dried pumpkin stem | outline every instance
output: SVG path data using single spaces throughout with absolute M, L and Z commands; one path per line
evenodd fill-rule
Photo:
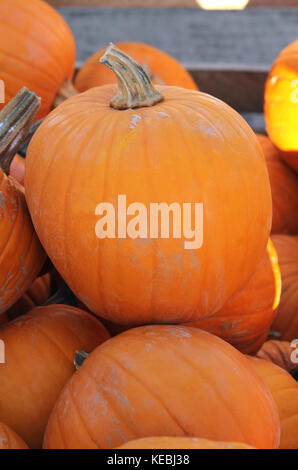
M 111 68 L 117 77 L 119 90 L 116 96 L 111 100 L 110 105 L 113 108 L 120 110 L 143 107 L 153 106 L 164 99 L 161 93 L 153 85 L 147 74 L 142 67 L 125 53 L 113 44 L 111 43 L 102 57 L 101 56 L 100 62 Z
M 81 351 L 76 351 L 75 355 L 74 364 L 74 365 L 77 371 L 82 365 L 89 355 L 90 354 L 83 350 L 79 350 Z
M 77 90 L 69 79 L 65 79 L 60 88 L 54 100 L 52 105 L 52 109 L 56 108 L 58 106 L 62 103 L 67 99 L 78 94 Z
M 24 87 L 20 91 L 2 110 L 0 113 L 0 168 L 7 174 L 9 174 L 10 165 L 13 158 L 29 133 L 31 125 L 40 105 L 40 99 L 35 94 Z

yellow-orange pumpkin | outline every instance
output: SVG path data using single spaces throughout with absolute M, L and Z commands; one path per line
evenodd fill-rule
M 28 448 L 24 441 L 10 428 L 4 424 L 0 422 L 0 450 L 9 449 L 26 449 Z
M 243 442 L 256 447 L 275 448 L 279 443 L 279 422 L 276 408 L 270 394 L 244 355 L 218 337 L 198 329 L 178 326 L 157 325 L 131 329 L 109 340 L 93 351 L 66 385 L 53 410 L 46 430 L 44 448 L 111 448 L 119 446 L 124 442 L 144 437 L 159 436 L 180 437 L 201 437 L 212 440 Z
M 274 235 L 271 237 L 278 255 L 279 265 L 281 273 L 282 283 L 282 290 L 280 302 L 277 313 L 272 325 L 272 330 L 278 332 L 282 340 L 291 341 L 298 338 L 298 255 L 298 236 L 282 235 Z
M 254 448 L 244 443 L 226 442 L 212 441 L 200 438 L 180 437 L 155 437 L 150 438 L 143 438 L 127 442 L 119 447 L 119 449 L 251 449 Z
M 39 273 L 44 263 L 46 256 L 34 230 L 25 200 L 24 189 L 13 177 L 9 176 L 10 166 L 11 161 L 26 135 L 39 106 L 40 101 L 35 94 L 23 88 L 16 96 L 0 113 L 0 243 L 0 315 L 14 304 L 27 290 Z
M 173 87 L 153 87 L 144 71 L 124 53 L 111 45 L 105 59 L 120 75 L 120 93 L 115 97 L 116 85 L 97 87 L 67 100 L 46 118 L 33 136 L 27 152 L 25 185 L 27 201 L 36 230 L 51 260 L 73 292 L 92 312 L 118 323 L 182 322 L 193 321 L 218 311 L 233 293 L 243 286 L 256 267 L 264 252 L 271 226 L 271 198 L 269 180 L 265 162 L 255 135 L 243 119 L 226 104 L 208 95 L 196 91 Z M 203 203 L 203 223 L 198 219 L 198 239 L 203 228 L 203 244 L 186 250 L 184 237 L 155 238 L 135 227 L 136 238 L 129 237 L 98 238 L 96 233 L 98 204 L 106 202 L 117 205 L 118 195 L 125 195 L 128 207 L 133 202 L 141 203 L 149 212 L 151 203 L 176 203 L 181 209 L 185 203 Z M 194 204 L 191 215 L 194 221 Z M 129 215 L 130 222 L 135 223 Z
M 197 90 L 197 86 L 191 76 L 178 61 L 164 52 L 150 45 L 142 43 L 126 42 L 122 42 L 117 44 L 119 48 L 131 57 L 143 67 L 154 84 L 162 85 L 177 86 L 184 88 Z M 93 87 L 109 84 L 118 82 L 113 71 L 98 62 L 103 55 L 106 49 L 102 49 L 87 59 L 87 60 L 78 73 L 75 80 L 75 87 L 81 92 L 85 91 Z
M 109 335 L 99 320 L 84 311 L 64 305 L 53 305 L 45 307 L 39 307 L 0 328 L 0 340 L 4 341 L 5 347 L 5 363 L 0 365 L 0 420 L 13 428 L 25 441 L 32 449 L 41 447 L 45 427 L 54 404 L 64 385 L 74 372 L 73 358 L 76 350 L 84 348 L 90 350 L 108 339 Z
M 199 320 L 188 325 L 206 330 L 222 338 L 243 352 L 250 354 L 257 352 L 266 339 L 279 304 L 281 291 L 281 279 L 277 256 L 275 249 L 269 238 L 266 251 L 256 270 L 244 287 L 231 297 L 225 305 L 216 314 Z
M 271 340 L 265 342 L 261 348 L 257 353 L 256 356 L 261 359 L 267 360 L 288 371 L 289 372 L 295 368 L 296 364 L 296 359 L 298 358 L 298 348 L 296 353 L 296 345 L 298 347 L 298 339 L 296 344 L 285 341 Z
M 40 0 L 0 0 L 0 78 L 5 82 L 5 95 L 6 101 L 12 99 L 22 86 L 26 86 L 42 98 L 40 109 L 37 114 L 37 119 L 48 114 L 54 103 L 55 98 L 59 99 L 59 88 L 61 94 L 65 94 L 66 83 L 70 84 L 73 75 L 75 64 L 75 42 L 70 29 L 60 14 L 44 1 Z M 4 106 L 0 104 L 0 109 Z
M 273 208 L 272 225 L 272 233 L 298 234 L 298 176 L 284 161 L 281 157 L 281 153 L 274 145 L 269 138 L 263 135 L 256 135 L 261 145 L 267 164 L 271 188 Z
M 298 449 L 298 384 L 289 373 L 271 362 L 257 358 L 249 357 L 250 362 L 263 380 L 270 391 L 277 406 L 279 413 L 281 428 L 280 444 L 279 448 L 284 449 Z
M 283 152 L 282 156 L 288 164 L 298 171 L 298 68 L 298 39 L 287 46 L 277 57 L 272 67 L 267 80 L 265 90 L 265 105 L 264 109 L 267 131 L 269 136 L 275 145 Z

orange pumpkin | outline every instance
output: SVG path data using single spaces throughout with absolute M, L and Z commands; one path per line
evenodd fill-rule
M 1 325 L 5 324 L 8 320 L 8 318 L 6 312 L 5 312 L 1 314 L 0 315 L 0 325 Z
M 13 177 L 16 180 L 22 185 L 24 185 L 25 165 L 25 159 L 20 156 L 21 155 L 16 154 L 13 159 L 10 166 L 9 175 Z
M 274 145 L 269 138 L 263 135 L 256 135 L 262 147 L 267 164 L 271 187 L 273 207 L 272 228 L 271 232 L 275 233 L 298 234 L 298 175 L 285 163 L 281 157 L 281 153 Z
M 200 438 L 182 437 L 155 437 L 151 438 L 143 438 L 127 442 L 119 447 L 119 449 L 251 449 L 254 448 L 244 443 L 226 442 L 212 441 Z
M 99 320 L 84 311 L 64 305 L 52 305 L 45 307 L 37 307 L 30 312 L 0 328 L 0 339 L 5 343 L 5 363 L 0 365 L 0 420 L 10 426 L 33 448 L 41 447 L 45 427 L 54 404 L 61 390 L 74 371 L 73 358 L 76 350 L 83 348 L 91 350 L 107 339 L 109 335 Z
M 254 133 L 237 113 L 221 101 L 200 92 L 174 87 L 154 87 L 140 66 L 114 46 L 110 46 L 104 60 L 120 74 L 120 94 L 114 84 L 97 87 L 67 100 L 46 118 L 33 136 L 27 152 L 25 185 L 27 201 L 36 230 L 51 260 L 73 292 L 92 312 L 120 324 L 193 321 L 218 311 L 229 297 L 247 281 L 264 253 L 271 225 L 271 194 L 266 164 Z M 197 226 L 195 244 L 186 248 L 183 236 L 176 238 L 170 233 L 158 238 L 158 223 L 154 225 L 152 238 L 142 219 L 142 229 L 136 223 L 136 217 L 143 217 L 130 204 L 138 201 L 150 219 L 151 203 L 174 203 L 176 214 L 189 202 L 193 222 L 195 215 L 194 201 L 204 206 L 202 222 L 198 205 L 196 221 Z M 123 224 L 122 216 L 115 214 L 116 232 L 106 239 L 99 220 L 100 203 L 110 203 L 109 209 L 113 209 L 122 194 L 126 199 L 132 236 L 118 233 L 118 224 Z M 204 241 L 200 248 L 202 229 Z M 163 218 L 167 220 L 167 207 Z
M 267 132 L 273 143 L 283 152 L 282 156 L 288 164 L 298 171 L 298 121 L 297 117 L 298 113 L 298 39 L 285 48 L 276 59 L 272 67 L 267 80 L 265 88 L 265 104 L 264 109 Z
M 289 373 L 272 363 L 268 361 L 256 358 L 249 357 L 250 362 L 262 379 L 270 391 L 278 409 L 279 413 L 281 428 L 280 444 L 279 448 L 284 449 L 298 449 L 298 384 Z
M 281 278 L 278 263 L 277 255 L 271 240 L 269 240 L 266 251 L 261 261 L 258 265 L 255 272 L 243 288 L 236 293 L 231 298 L 215 315 L 201 319 L 187 325 L 203 329 L 219 336 L 231 344 L 244 353 L 252 354 L 257 352 L 267 337 L 279 303 L 281 290 Z
M 156 325 L 131 329 L 111 339 L 93 351 L 66 385 L 53 410 L 46 429 L 44 448 L 114 448 L 128 441 L 144 437 L 159 436 L 180 437 L 201 437 L 213 440 L 243 442 L 256 447 L 276 448 L 279 442 L 279 424 L 277 412 L 270 394 L 244 355 L 218 337 L 197 329 L 178 326 Z M 78 355 L 77 363 L 83 358 Z
M 50 274 L 48 273 L 39 277 L 35 280 L 27 291 L 6 313 L 9 319 L 11 320 L 17 317 L 26 313 L 31 310 L 35 307 L 40 306 L 45 303 L 51 294 L 51 281 Z
M 293 362 L 294 354 L 296 357 L 295 349 L 295 345 L 289 342 L 285 341 L 270 340 L 265 342 L 259 351 L 257 352 L 256 356 L 261 359 L 267 360 L 288 371 L 289 373 L 295 366 L 297 362 Z
M 12 306 L 27 290 L 40 271 L 44 263 L 46 256 L 35 233 L 26 204 L 23 187 L 13 178 L 9 174 L 11 161 L 26 135 L 39 106 L 39 100 L 35 95 L 24 88 L 18 94 L 0 113 L 0 217 L 1 221 L 0 228 L 0 314 Z
M 25 443 L 14 431 L 4 424 L 0 422 L 0 450 L 7 449 L 28 449 L 28 447 Z
M 5 92 L 6 100 L 10 100 L 22 86 L 26 86 L 42 98 L 40 110 L 37 114 L 37 119 L 49 113 L 55 101 L 59 102 L 62 95 L 68 95 L 72 93 L 71 80 L 74 72 L 75 62 L 75 42 L 70 29 L 60 14 L 44 1 L 40 0 L 0 0 L 0 41 L 1 45 L 0 58 L 0 76 L 5 84 Z
M 281 273 L 282 283 L 282 290 L 280 302 L 277 313 L 272 325 L 272 330 L 279 333 L 282 340 L 291 341 L 298 338 L 298 262 L 298 236 L 278 235 L 274 235 L 271 237 L 278 255 L 279 265 Z
M 161 85 L 178 86 L 184 88 L 198 90 L 197 86 L 192 77 L 177 60 L 164 52 L 150 45 L 142 43 L 126 42 L 121 42 L 116 45 L 144 68 L 150 79 L 155 84 Z M 114 83 L 118 83 L 113 71 L 109 69 L 99 62 L 106 49 L 102 49 L 87 59 L 87 60 L 78 73 L 75 80 L 75 87 L 81 92 L 85 91 L 93 87 Z

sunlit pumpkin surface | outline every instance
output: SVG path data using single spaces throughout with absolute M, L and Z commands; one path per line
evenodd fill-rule
M 274 63 L 267 81 L 265 91 L 265 115 L 267 132 L 274 144 L 281 150 L 285 152 L 298 152 L 298 39 L 281 52 Z M 296 162 L 294 168 L 298 169 L 298 153 L 295 158 Z

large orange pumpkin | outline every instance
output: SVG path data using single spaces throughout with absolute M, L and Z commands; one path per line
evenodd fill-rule
M 147 73 L 149 77 L 154 84 L 162 85 L 177 86 L 184 88 L 197 90 L 197 86 L 191 76 L 178 61 L 164 52 L 150 45 L 142 43 L 126 42 L 122 42 L 117 44 L 119 48 L 131 57 L 142 66 Z M 118 83 L 113 71 L 98 62 L 105 52 L 104 48 L 90 57 L 79 71 L 75 80 L 75 87 L 81 92 L 85 91 L 93 87 L 114 83 Z
M 46 430 L 44 448 L 111 448 L 119 446 L 124 442 L 144 437 L 158 436 L 181 437 L 200 437 L 213 440 L 242 442 L 257 447 L 276 448 L 279 442 L 279 424 L 277 412 L 270 394 L 243 354 L 219 338 L 201 330 L 180 326 L 156 325 L 131 329 L 113 338 L 94 350 L 66 385 L 53 410 Z
M 274 235 L 271 237 L 278 255 L 279 265 L 281 273 L 282 283 L 282 290 L 280 302 L 277 313 L 272 325 L 272 330 L 278 332 L 281 336 L 279 337 L 283 340 L 291 341 L 298 338 L 298 236 L 278 235 Z
M 298 356 L 298 339 L 296 344 L 285 341 L 270 340 L 265 342 L 261 348 L 257 353 L 256 356 L 261 359 L 267 360 L 290 372 L 295 368 L 296 364 L 296 359 Z M 297 345 L 297 352 L 295 350 Z
M 73 36 L 68 26 L 60 14 L 44 1 L 40 0 L 0 0 L 0 42 L 1 46 L 0 57 L 0 78 L 5 82 L 5 93 L 6 101 L 10 100 L 22 86 L 26 86 L 42 98 L 41 106 L 36 118 L 45 116 L 53 106 L 55 99 L 59 100 L 60 94 L 65 94 L 66 84 L 71 89 L 70 81 L 73 75 L 75 64 L 75 44 Z
M 14 431 L 4 424 L 0 422 L 0 450 L 7 449 L 26 449 L 28 448 L 26 444 L 24 442 Z
M 298 171 L 298 68 L 298 39 L 285 48 L 276 59 L 272 67 L 267 80 L 265 90 L 265 106 L 264 108 L 267 132 L 274 144 L 283 152 L 282 156 L 288 164 Z
M 254 133 L 237 113 L 221 101 L 200 92 L 174 87 L 153 87 L 148 77 L 139 65 L 114 46 L 110 46 L 104 59 L 119 75 L 120 94 L 114 84 L 98 87 L 67 100 L 46 118 L 33 136 L 27 152 L 25 185 L 27 201 L 36 230 L 53 263 L 73 292 L 92 312 L 119 323 L 181 322 L 195 320 L 219 310 L 227 299 L 248 280 L 264 252 L 271 226 L 271 194 L 266 164 Z M 195 203 L 203 204 L 203 218 L 200 213 L 200 206 L 196 206 L 197 218 L 196 245 L 185 247 L 185 239 L 170 228 L 168 237 L 166 230 L 168 202 L 178 217 L 184 203 L 189 204 L 185 214 L 195 217 Z M 123 216 L 115 214 L 116 230 L 113 234 L 113 215 L 110 220 L 112 227 L 111 238 L 104 238 L 103 218 L 99 219 L 100 203 L 108 203 L 112 212 L 122 196 L 130 212 L 128 219 L 132 235 L 128 237 Z M 139 226 L 135 217 L 142 217 L 131 203 L 141 203 L 143 212 L 165 209 L 163 234 L 153 220 L 151 237 L 144 218 Z M 167 205 L 151 207 L 162 202 Z
M 23 187 L 13 178 L 8 176 L 10 169 L 10 163 L 23 139 L 26 135 L 39 106 L 39 100 L 36 95 L 24 88 L 17 95 L 0 113 L 0 243 L 0 314 L 13 305 L 27 290 L 40 271 L 44 263 L 46 256 L 35 233 L 26 204 Z
M 45 303 L 50 296 L 51 292 L 51 281 L 50 274 L 48 273 L 35 279 L 35 280 L 30 287 L 26 292 L 6 313 L 9 319 L 11 320 L 21 315 L 26 313 L 31 310 L 35 307 L 40 306 Z
M 200 438 L 176 437 L 155 437 L 151 438 L 143 438 L 127 442 L 119 447 L 119 449 L 252 449 L 252 447 L 246 444 L 241 443 L 212 441 Z
M 0 328 L 0 339 L 5 343 L 5 363 L 0 365 L 0 420 L 12 427 L 25 441 L 30 447 L 35 448 L 41 447 L 45 427 L 54 404 L 61 390 L 74 371 L 73 358 L 76 350 L 83 348 L 91 350 L 107 339 L 109 335 L 99 320 L 84 311 L 64 305 L 53 305 L 45 307 L 37 307 L 27 314 Z
M 298 234 L 298 176 L 284 161 L 281 157 L 281 153 L 274 145 L 269 138 L 263 135 L 256 135 L 262 147 L 267 164 L 271 187 L 273 207 L 272 228 L 271 232 L 275 233 Z
M 256 270 L 244 287 L 231 297 L 225 305 L 214 315 L 199 320 L 188 325 L 206 330 L 222 338 L 243 352 L 251 354 L 257 352 L 267 337 L 279 303 L 281 291 L 281 279 L 277 256 L 275 249 L 270 239 L 269 240 L 266 251 Z
M 257 358 L 249 357 L 250 362 L 264 381 L 265 384 L 270 391 L 277 406 L 279 413 L 281 428 L 280 444 L 279 448 L 284 449 L 298 449 L 298 384 L 289 373 L 271 362 Z

